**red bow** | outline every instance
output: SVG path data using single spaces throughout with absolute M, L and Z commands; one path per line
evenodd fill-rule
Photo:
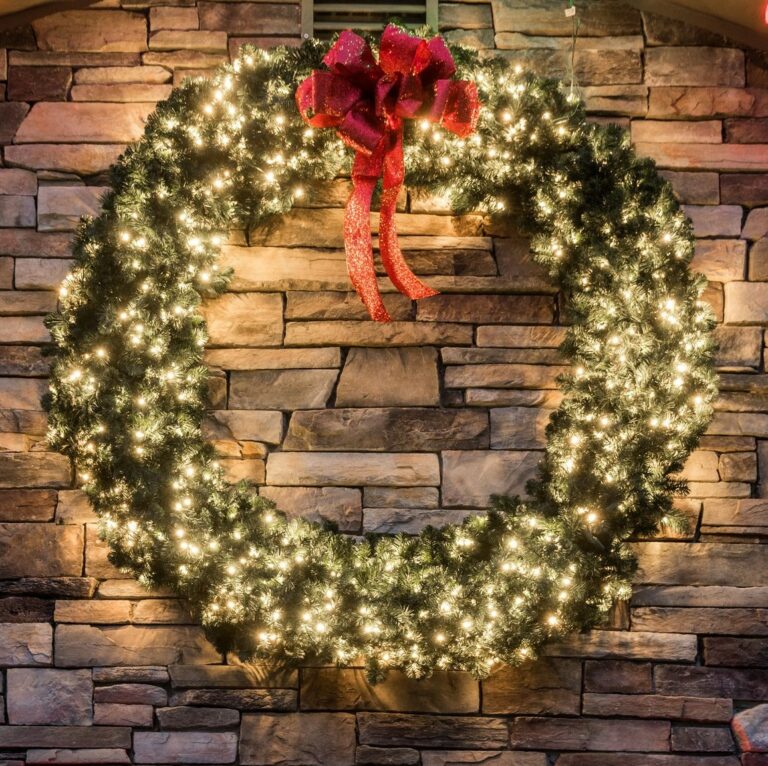
M 466 137 L 475 130 L 479 113 L 479 101 L 475 83 L 451 79 L 457 69 L 443 38 L 435 37 L 428 41 L 389 26 L 382 33 L 378 63 L 367 41 L 351 31 L 344 31 L 322 61 L 329 70 L 316 70 L 301 83 L 296 93 L 297 105 L 304 120 L 313 127 L 333 127 L 344 142 L 356 150 L 352 173 L 353 189 L 345 210 L 344 235 L 348 271 L 352 282 L 372 318 L 377 321 L 390 321 L 379 292 L 374 267 L 370 222 L 371 199 L 379 178 L 383 178 L 379 233 L 381 258 L 388 275 L 398 289 L 413 300 L 438 294 L 416 277 L 405 262 L 397 241 L 395 222 L 396 203 L 404 178 L 403 143 L 403 119 L 417 118 L 440 124 L 460 137 Z

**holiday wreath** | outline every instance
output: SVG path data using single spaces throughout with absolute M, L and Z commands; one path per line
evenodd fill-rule
M 295 105 L 296 85 L 325 71 L 368 80 L 378 64 L 363 40 L 344 37 L 365 60 L 364 72 L 329 54 L 328 44 L 310 40 L 299 49 L 249 50 L 210 81 L 187 81 L 149 117 L 144 136 L 116 163 L 102 215 L 81 225 L 74 248 L 77 266 L 61 287 L 60 312 L 47 320 L 55 341 L 49 408 L 51 444 L 72 457 L 80 481 L 99 515 L 115 561 L 147 584 L 171 587 L 186 597 L 216 645 L 244 656 L 316 657 L 345 663 L 363 655 L 374 677 L 393 667 L 419 677 L 436 668 L 463 668 L 484 676 L 497 661 L 516 663 L 533 656 L 543 641 L 596 623 L 617 597 L 625 596 L 635 561 L 624 542 L 677 521 L 672 499 L 685 488 L 675 476 L 710 419 L 714 385 L 711 311 L 701 299 L 704 281 L 687 269 L 693 250 L 692 229 L 651 161 L 636 158 L 623 131 L 586 123 L 582 106 L 561 84 L 526 74 L 506 62 L 456 48 L 448 65 L 444 43 L 417 41 L 394 29 L 385 33 L 407 52 L 394 72 L 375 71 L 389 112 L 362 112 L 375 129 L 383 113 L 390 141 L 400 133 L 408 188 L 449 195 L 456 211 L 481 210 L 492 216 L 511 215 L 531 239 L 532 252 L 566 296 L 571 323 L 562 352 L 573 368 L 560 382 L 566 397 L 549 424 L 546 451 L 528 499 L 494 498 L 489 513 L 414 536 L 387 536 L 358 540 L 304 520 L 288 520 L 247 485 L 229 486 L 200 430 L 206 400 L 205 325 L 198 311 L 200 299 L 224 290 L 228 276 L 217 269 L 216 256 L 231 224 L 256 227 L 287 211 L 313 185 L 350 171 L 350 143 L 367 157 L 378 139 L 357 145 L 341 126 L 344 109 L 330 108 L 329 130 L 311 127 L 321 90 Z M 416 84 L 425 49 L 448 67 Z M 453 60 L 464 85 L 447 87 L 439 110 L 439 80 L 451 79 Z M 448 111 L 465 127 L 449 123 Z

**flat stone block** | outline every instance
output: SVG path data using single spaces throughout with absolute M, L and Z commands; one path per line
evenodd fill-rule
M 0 523 L 0 577 L 12 577 L 29 576 L 33 577 L 76 576 L 82 574 L 83 532 L 82 527 L 32 523 Z
M 147 34 L 146 21 L 142 14 L 116 10 L 102 10 L 96 13 L 85 10 L 71 10 L 63 12 L 48 14 L 32 21 L 38 48 L 43 51 L 112 52 L 138 52 L 147 50 L 146 38 Z
M 338 375 L 337 370 L 288 370 L 235 371 L 231 373 L 230 384 L 229 405 L 232 410 L 250 410 L 259 409 L 290 410 L 325 407 L 332 392 Z
M 356 533 L 360 531 L 362 520 L 361 494 L 359 490 L 339 487 L 292 487 L 266 486 L 259 489 L 260 496 L 274 502 L 279 510 L 283 511 L 290 518 L 300 517 L 316 523 L 331 523 L 336 525 L 340 532 Z
M 202 312 L 207 324 L 210 347 L 229 347 L 274 346 L 281 344 L 283 331 L 282 306 L 282 297 L 278 294 L 242 293 L 228 293 L 205 303 Z
M 93 718 L 93 708 L 92 704 L 93 686 L 90 670 L 26 669 L 9 669 L 7 676 L 7 690 L 8 722 L 15 725 L 45 724 L 68 725 L 89 725 Z
M 4 666 L 46 666 L 52 664 L 53 652 L 53 630 L 50 623 L 0 623 L 0 663 Z
M 237 754 L 237 734 L 227 732 L 217 733 L 211 732 L 135 732 L 133 739 L 134 762 L 145 764 L 222 764 L 235 762 Z
M 39 231 L 74 231 L 77 227 L 82 216 L 96 217 L 101 210 L 102 198 L 108 191 L 108 187 L 66 186 L 60 186 L 43 186 L 39 189 L 37 218 Z

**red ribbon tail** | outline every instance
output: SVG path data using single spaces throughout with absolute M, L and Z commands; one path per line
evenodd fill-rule
M 411 270 L 404 258 L 398 242 L 395 218 L 397 200 L 404 178 L 404 166 L 402 146 L 402 136 L 400 132 L 394 145 L 386 155 L 384 163 L 383 190 L 381 199 L 379 233 L 379 243 L 381 259 L 388 276 L 397 289 L 413 300 L 434 296 L 440 293 L 420 280 Z
M 391 319 L 383 303 L 378 287 L 373 255 L 370 220 L 371 201 L 378 179 L 370 177 L 355 177 L 353 172 L 353 191 L 346 205 L 344 221 L 344 238 L 348 273 L 352 283 L 372 319 L 379 322 L 387 322 Z

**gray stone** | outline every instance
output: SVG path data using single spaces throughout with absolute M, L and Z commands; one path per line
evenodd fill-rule
M 482 508 L 487 507 L 491 494 L 524 495 L 526 482 L 534 477 L 542 453 L 519 451 L 499 451 L 490 452 L 460 451 L 447 451 L 443 453 L 443 473 L 442 494 L 443 504 L 447 507 L 471 507 Z
M 362 409 L 333 409 L 296 412 L 292 414 L 283 449 L 299 451 L 424 451 L 444 449 L 480 449 L 488 447 L 488 422 L 486 413 L 476 410 L 421 408 L 407 409 L 395 408 L 366 408 Z
M 553 411 L 549 409 L 525 407 L 508 407 L 491 409 L 491 448 L 496 449 L 541 449 L 546 445 L 545 430 Z
M 334 345 L 373 347 L 396 346 L 453 345 L 471 345 L 473 331 L 470 325 L 450 323 L 408 322 L 394 321 L 384 324 L 367 321 L 324 321 L 304 322 L 287 322 L 286 329 L 285 344 L 291 346 L 336 346 Z
M 283 434 L 283 415 L 277 411 L 217 410 L 212 413 L 213 424 L 206 428 L 207 435 L 219 438 L 233 438 L 239 440 L 264 442 L 272 444 L 280 444 Z
M 34 227 L 36 223 L 35 203 L 34 198 L 26 196 L 18 196 L 0 195 L 0 226 L 7 227 Z
M 102 764 L 113 766 L 132 763 L 126 749 L 108 748 L 99 748 L 95 747 L 86 749 L 51 748 L 47 749 L 31 749 L 27 750 L 26 764 L 66 764 L 70 766 L 77 764 Z
M 10 165 L 38 170 L 49 170 L 86 176 L 94 175 L 105 171 L 114 163 L 126 147 L 121 144 L 114 145 L 104 144 L 62 144 L 49 143 L 43 144 L 12 145 L 5 148 L 5 161 Z M 147 69 L 147 67 L 131 67 L 132 71 L 138 69 Z M 79 72 L 94 71 L 89 69 L 83 69 Z
M 104 187 L 70 186 L 41 186 L 38 196 L 38 230 L 43 231 L 72 231 L 76 228 L 82 216 L 90 216 L 95 217 L 101 209 L 101 200 L 108 189 Z
M 426 487 L 404 488 L 367 487 L 364 492 L 364 503 L 366 507 L 371 508 L 434 509 L 438 507 L 439 493 L 436 488 Z
M 650 85 L 661 86 L 720 86 L 743 87 L 745 83 L 744 54 L 742 50 L 705 47 L 666 47 L 645 49 L 645 82 Z
M 237 754 L 237 734 L 227 732 L 135 732 L 133 738 L 134 762 L 140 764 L 182 764 L 186 763 L 203 764 L 223 764 L 235 762 Z
M 93 718 L 92 696 L 93 692 L 93 684 L 90 670 L 27 669 L 13 668 L 8 671 L 7 688 L 8 722 L 12 724 L 23 725 L 53 724 L 60 725 L 89 725 Z
M 234 410 L 246 409 L 250 410 L 257 409 L 292 410 L 303 408 L 316 408 L 325 406 L 332 392 L 338 374 L 336 370 L 259 370 L 231 372 L 229 407 Z
M 761 704 L 738 713 L 734 718 L 732 724 L 733 733 L 742 752 L 768 752 L 768 704 Z
M 131 744 L 131 729 L 123 727 L 64 726 L 0 726 L 0 748 L 54 748 L 58 751 L 69 749 L 129 748 Z
M 114 685 L 97 687 L 94 692 L 94 701 L 99 702 L 130 704 L 147 704 L 157 706 L 163 706 L 167 704 L 167 693 L 163 688 L 149 684 L 129 683 L 123 683 Z
M 486 750 L 478 751 L 451 751 L 422 751 L 422 766 L 461 766 L 465 764 L 481 764 L 485 766 L 547 766 L 548 761 L 545 753 L 541 753 L 517 751 L 513 752 L 507 751 Z
M 268 714 L 243 716 L 240 738 L 240 762 L 247 766 L 271 766 L 278 764 L 289 766 L 353 766 L 355 757 L 355 715 L 343 713 L 290 713 L 282 715 Z
M 716 360 L 717 366 L 721 368 L 759 368 L 763 341 L 763 327 L 732 327 L 720 326 L 716 328 L 715 335 L 718 345 Z
M 126 726 L 146 728 L 153 726 L 154 718 L 154 709 L 152 705 L 142 704 L 96 703 L 94 707 L 94 724 L 100 725 Z
M 436 351 L 432 348 L 396 348 L 388 349 L 352 348 L 349 353 L 340 378 L 335 401 L 338 407 L 414 406 L 439 404 L 440 398 Z
M 371 508 L 365 507 L 363 513 L 363 531 L 367 534 L 406 534 L 413 535 L 418 534 L 428 527 L 439 528 L 449 524 L 460 524 L 467 516 L 480 512 L 471 510 L 417 509 L 383 508 Z

